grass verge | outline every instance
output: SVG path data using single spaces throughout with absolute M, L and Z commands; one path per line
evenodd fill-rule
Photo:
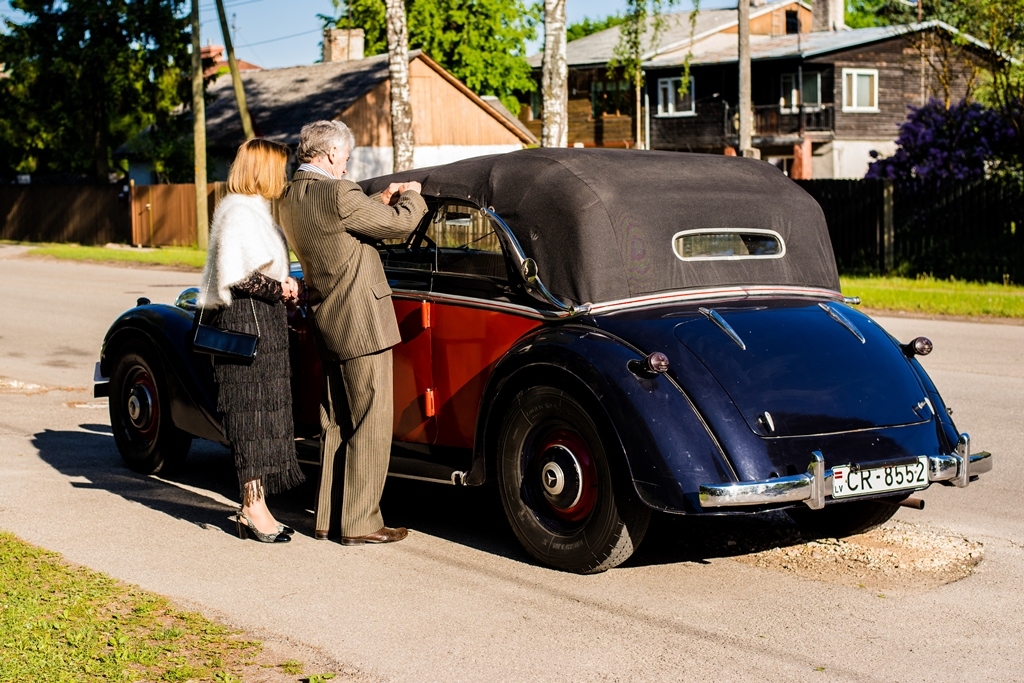
M 864 306 L 871 309 L 940 315 L 982 317 L 1024 318 L 1024 286 L 989 283 L 977 283 L 952 280 L 942 280 L 926 277 L 916 279 L 893 277 L 840 277 L 843 294 L 860 297 Z
M 178 681 L 199 680 L 225 683 L 242 680 L 244 667 L 251 666 L 263 647 L 260 642 L 242 639 L 238 633 L 197 614 L 176 609 L 165 599 L 88 569 L 68 564 L 58 555 L 32 546 L 8 533 L 0 532 L 0 682 L 31 681 L 76 682 L 83 681 Z M 300 663 L 288 662 L 292 670 Z
M 140 249 L 128 247 L 120 247 L 84 246 L 72 244 L 47 244 L 33 247 L 26 253 L 31 256 L 45 256 L 60 259 L 82 261 L 149 264 L 201 270 L 206 260 L 206 252 L 195 248 L 187 247 L 165 247 L 149 249 Z

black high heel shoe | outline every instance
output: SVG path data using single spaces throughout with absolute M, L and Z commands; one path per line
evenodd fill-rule
M 266 534 L 257 529 L 254 523 L 240 509 L 236 515 L 236 522 L 239 538 L 244 539 L 250 534 L 253 536 L 254 540 L 264 543 L 286 543 L 291 541 L 291 536 L 283 531 L 273 534 Z

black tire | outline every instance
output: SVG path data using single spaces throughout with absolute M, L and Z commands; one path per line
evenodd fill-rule
M 131 341 L 122 348 L 116 361 L 110 384 L 109 405 L 110 420 L 115 443 L 124 461 L 131 470 L 144 474 L 172 471 L 182 466 L 190 448 L 192 436 L 178 429 L 172 422 L 166 381 L 156 353 L 149 345 L 139 341 Z
M 787 513 L 804 535 L 819 537 L 843 537 L 866 532 L 883 524 L 895 515 L 899 508 L 895 501 L 888 499 L 873 499 L 831 504 L 820 510 L 812 510 L 805 506 L 787 509 Z
M 501 428 L 497 454 L 498 484 L 505 513 L 516 535 L 527 552 L 541 562 L 568 571 L 584 574 L 598 573 L 619 565 L 631 556 L 639 545 L 649 525 L 652 512 L 638 499 L 625 466 L 621 448 L 599 428 L 578 400 L 558 389 L 542 386 L 524 389 L 512 401 Z

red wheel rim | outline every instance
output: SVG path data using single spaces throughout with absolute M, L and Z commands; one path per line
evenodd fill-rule
M 159 403 L 156 385 L 152 376 L 145 369 L 137 368 L 130 377 L 124 399 L 126 416 L 128 417 L 127 426 L 138 435 L 139 439 L 149 442 L 154 440 L 159 428 Z
M 540 489 L 547 508 L 557 519 L 567 522 L 579 522 L 587 518 L 595 507 L 598 495 L 598 474 L 594 458 L 586 441 L 576 431 L 561 429 L 549 433 L 540 441 L 536 450 L 537 464 L 535 471 L 540 480 Z

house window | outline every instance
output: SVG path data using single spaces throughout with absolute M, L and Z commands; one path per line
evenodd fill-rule
M 787 10 L 785 13 L 785 22 L 786 34 L 795 34 L 799 32 L 800 25 L 798 12 L 794 10 Z
M 689 81 L 689 87 L 685 95 L 680 94 L 682 78 L 663 78 L 658 80 L 658 101 L 657 116 L 680 116 L 695 115 L 694 90 L 695 79 L 691 77 Z
M 843 112 L 878 112 L 878 71 L 874 69 L 844 69 L 842 70 L 843 84 Z
M 798 73 L 781 74 L 781 90 L 780 105 L 782 114 L 796 112 L 798 106 L 802 104 L 807 108 L 821 108 L 821 98 L 820 73 L 814 72 L 802 72 L 802 88 L 797 87 Z
M 628 80 L 613 81 L 605 80 L 596 80 L 591 82 L 592 115 L 594 119 L 610 116 L 631 116 L 633 112 L 634 99 L 632 86 Z

